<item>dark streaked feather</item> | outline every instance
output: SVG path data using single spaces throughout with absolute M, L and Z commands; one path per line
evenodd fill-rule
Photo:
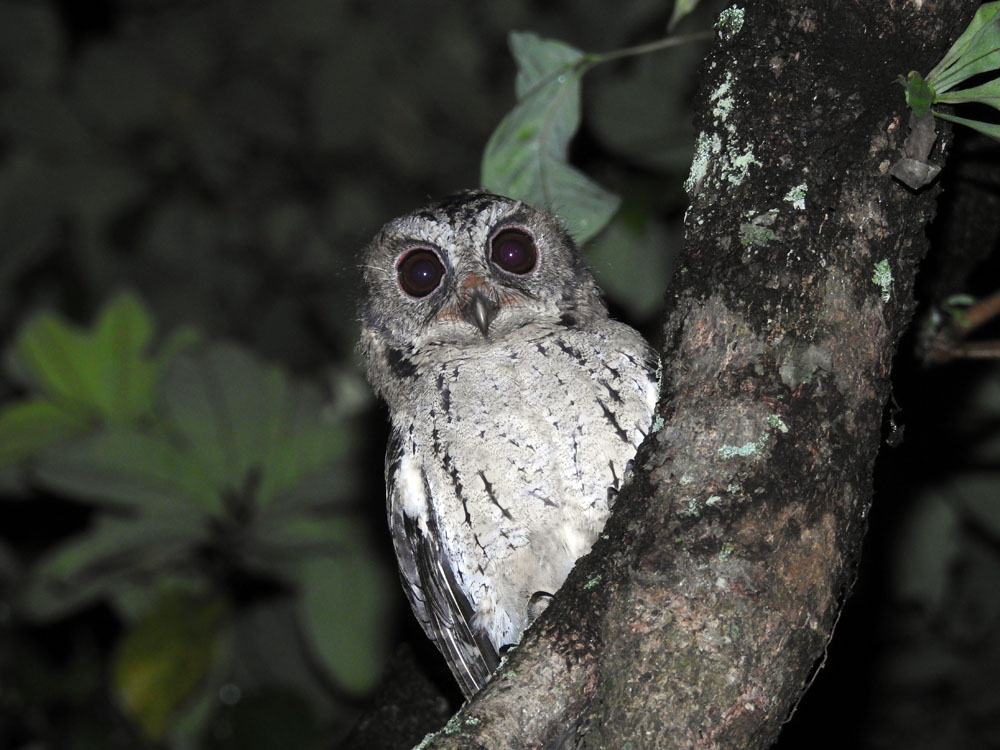
M 421 627 L 442 653 L 466 698 L 470 698 L 485 684 L 499 663 L 498 654 L 487 637 L 472 626 L 473 609 L 460 588 L 442 548 L 438 520 L 426 478 L 421 468 L 421 490 L 424 494 L 422 505 L 428 510 L 422 529 L 418 519 L 404 513 L 405 499 L 401 496 L 405 489 L 398 480 L 400 467 L 406 450 L 399 432 L 394 430 L 389 442 L 386 457 L 386 478 L 389 525 L 405 591 Z

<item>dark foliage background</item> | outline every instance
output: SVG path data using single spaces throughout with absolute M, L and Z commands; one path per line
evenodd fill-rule
M 334 747 L 365 706 L 397 641 L 408 639 L 434 665 L 399 596 L 383 524 L 381 473 L 384 414 L 367 393 L 354 353 L 354 255 L 384 221 L 433 197 L 479 183 L 480 156 L 490 133 L 515 101 L 507 32 L 521 28 L 599 52 L 663 36 L 671 8 L 645 0 L 609 5 L 597 2 L 427 3 L 264 0 L 252 3 L 181 0 L 0 0 L 0 332 L 6 353 L 0 399 L 0 748 L 219 747 Z M 783 736 L 782 747 L 826 742 L 855 747 L 973 748 L 1000 745 L 1000 695 L 992 675 L 1000 668 L 999 381 L 994 363 L 919 364 L 916 335 L 900 353 L 895 390 L 903 443 L 882 453 L 862 573 L 819 677 Z M 655 316 L 677 244 L 693 135 L 686 108 L 703 48 L 691 46 L 598 67 L 584 79 L 584 128 L 573 143 L 572 161 L 624 199 L 616 220 L 586 250 L 617 313 L 655 335 Z M 936 248 L 922 280 L 924 320 L 947 294 L 996 292 L 1000 172 L 996 144 L 960 134 L 945 175 L 944 204 L 932 232 Z M 680 28 L 708 28 L 712 8 Z

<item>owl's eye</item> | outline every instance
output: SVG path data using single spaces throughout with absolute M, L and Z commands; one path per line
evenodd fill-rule
M 505 229 L 497 234 L 492 240 L 491 251 L 491 261 L 504 270 L 519 275 L 527 274 L 534 268 L 537 260 L 537 249 L 532 238 L 522 231 L 514 229 Z
M 397 265 L 397 272 L 400 285 L 405 293 L 414 298 L 423 298 L 432 292 L 439 286 L 444 275 L 444 268 L 439 258 L 433 251 L 423 248 L 417 248 L 406 253 Z

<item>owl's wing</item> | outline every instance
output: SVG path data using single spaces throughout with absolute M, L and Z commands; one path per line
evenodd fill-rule
M 389 524 L 406 595 L 423 630 L 443 654 L 465 697 L 469 698 L 479 690 L 499 664 L 497 651 L 485 635 L 472 626 L 473 609 L 459 585 L 442 546 L 437 514 L 423 467 L 404 447 L 398 431 L 394 430 L 386 454 L 386 478 Z

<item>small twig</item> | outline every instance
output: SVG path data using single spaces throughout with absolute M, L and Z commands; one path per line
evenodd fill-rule
M 1000 315 L 1000 291 L 990 296 L 954 313 L 951 322 L 934 335 L 928 343 L 924 359 L 928 363 L 941 363 L 958 359 L 1000 359 L 1000 341 L 963 341 L 972 332 Z
M 593 53 L 588 56 L 588 62 L 595 64 L 606 62 L 626 57 L 641 55 L 684 44 L 714 38 L 715 31 L 705 30 L 684 35 L 666 37 L 650 42 L 605 53 Z

